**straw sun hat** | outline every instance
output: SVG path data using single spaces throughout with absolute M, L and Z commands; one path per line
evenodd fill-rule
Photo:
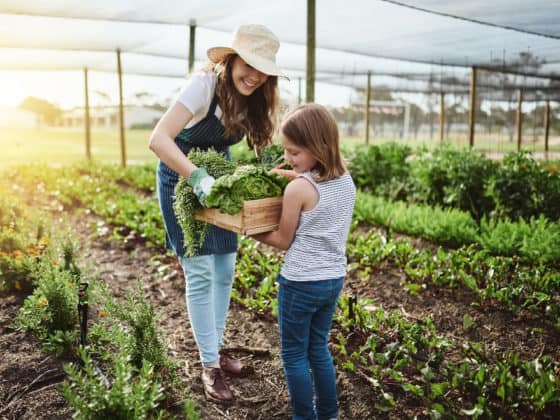
M 247 63 L 264 74 L 283 77 L 288 79 L 282 72 L 276 63 L 275 57 L 279 49 L 279 42 L 277 37 L 267 28 L 261 25 L 243 25 L 238 28 L 234 34 L 231 47 L 214 47 L 207 50 L 208 57 L 212 62 L 218 63 L 226 56 L 233 53 L 237 54 Z

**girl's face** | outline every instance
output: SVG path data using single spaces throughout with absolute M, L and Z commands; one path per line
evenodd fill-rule
M 244 96 L 250 96 L 254 91 L 265 83 L 269 76 L 252 67 L 244 61 L 241 57 L 237 56 L 233 61 L 231 73 L 234 86 L 239 93 Z
M 293 143 L 290 139 L 283 134 L 281 129 L 279 135 L 284 148 L 284 158 L 290 165 L 296 173 L 301 173 L 312 170 L 317 165 L 317 159 L 306 149 Z

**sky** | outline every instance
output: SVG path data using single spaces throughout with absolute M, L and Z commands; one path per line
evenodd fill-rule
M 84 75 L 82 71 L 7 71 L 0 70 L 0 106 L 16 107 L 27 97 L 32 96 L 44 99 L 64 109 L 68 109 L 84 105 Z M 125 104 L 137 101 L 136 94 L 146 92 L 150 94 L 150 100 L 168 103 L 177 93 L 184 82 L 181 78 L 130 76 L 123 77 L 123 92 Z M 118 104 L 118 80 L 116 74 L 101 72 L 88 72 L 88 78 L 90 105 L 99 105 Z M 347 106 L 356 95 L 352 89 L 323 83 L 316 83 L 315 90 L 315 101 L 329 106 Z M 290 103 L 297 103 L 298 93 L 298 80 L 287 81 L 280 81 L 280 91 L 282 99 Z M 305 97 L 305 81 L 301 87 L 303 97 Z

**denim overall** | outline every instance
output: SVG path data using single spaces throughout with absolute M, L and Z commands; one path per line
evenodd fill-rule
M 192 127 L 182 130 L 175 139 L 176 144 L 186 156 L 193 147 L 205 150 L 212 148 L 226 156 L 231 161 L 229 146 L 238 143 L 242 138 L 231 137 L 225 138 L 225 128 L 215 114 L 216 107 L 218 103 L 218 98 L 215 94 L 208 111 L 204 118 Z M 160 160 L 157 170 L 157 194 L 164 221 L 166 233 L 166 247 L 174 250 L 178 257 L 182 257 L 185 253 L 184 241 L 182 231 L 178 223 L 173 209 L 174 189 L 179 179 L 179 175 Z M 236 252 L 237 248 L 237 234 L 212 225 L 210 225 L 209 231 L 205 240 L 197 255 L 221 254 Z

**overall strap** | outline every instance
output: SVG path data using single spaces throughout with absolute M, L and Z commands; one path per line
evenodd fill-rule
M 215 114 L 215 111 L 218 104 L 218 97 L 215 93 L 212 100 L 207 114 L 206 117 L 209 117 Z

